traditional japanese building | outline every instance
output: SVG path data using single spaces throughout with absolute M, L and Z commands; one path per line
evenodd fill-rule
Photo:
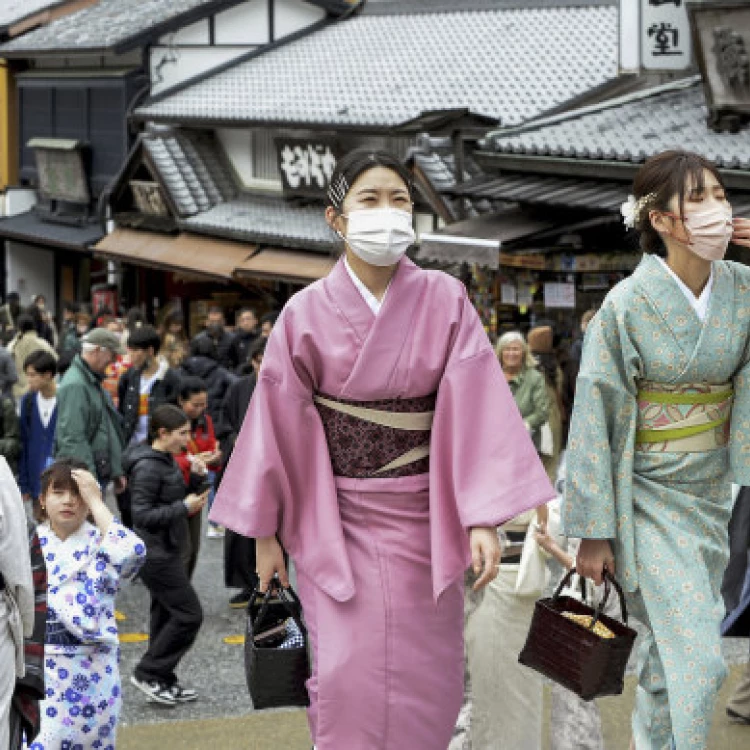
M 79 0 L 69 3 L 52 3 L 26 32 L 0 45 L 0 56 L 8 60 L 7 88 L 14 115 L 17 137 L 8 149 L 6 163 L 19 165 L 15 173 L 8 168 L 9 182 L 0 232 L 5 244 L 4 262 L 5 290 L 19 290 L 24 303 L 35 293 L 44 293 L 53 309 L 60 299 L 88 300 L 92 284 L 119 285 L 111 264 L 93 257 L 89 248 L 106 233 L 98 207 L 106 188 L 120 172 L 136 142 L 137 132 L 130 128 L 129 115 L 154 90 L 218 68 L 238 58 L 327 18 L 326 6 L 349 7 L 348 3 L 331 0 L 314 4 L 283 0 Z M 34 0 L 26 3 L 26 21 L 30 23 L 29 9 L 43 4 Z
M 613 1 L 571 2 L 467 0 L 461 4 L 412 0 L 397 3 L 369 0 L 331 22 L 330 17 L 296 36 L 250 53 L 217 71 L 158 92 L 134 111 L 134 119 L 145 131 L 108 199 L 116 230 L 97 245 L 97 253 L 129 265 L 155 264 L 147 252 L 132 252 L 137 235 L 152 247 L 172 245 L 175 237 L 195 243 L 200 236 L 208 249 L 218 239 L 228 253 L 228 243 L 244 243 L 245 258 L 237 251 L 230 277 L 281 303 L 293 289 L 327 272 L 337 242 L 323 221 L 324 196 L 337 156 L 362 144 L 385 147 L 406 158 L 426 130 L 453 140 L 466 132 L 481 133 L 500 123 L 519 123 L 579 100 L 617 78 L 617 8 Z M 417 206 L 419 231 L 431 232 L 447 220 L 424 195 Z M 222 165 L 218 191 L 207 191 L 209 174 L 199 164 Z M 169 252 L 171 267 L 179 273 L 199 274 L 200 268 L 186 269 L 179 251 Z M 582 32 L 592 40 L 585 46 L 575 43 Z M 142 199 L 148 189 L 156 197 L 153 205 Z M 214 154 L 201 161 L 195 149 Z M 193 194 L 193 200 L 178 201 L 178 194 Z M 544 39 L 544 45 L 528 44 L 534 38 Z M 144 301 L 154 295 L 141 289 Z M 193 162 L 202 176 L 191 172 Z
M 559 335 L 570 335 L 581 312 L 600 303 L 607 291 L 633 269 L 641 257 L 635 239 L 625 231 L 620 210 L 629 193 L 634 174 L 646 158 L 668 148 L 684 148 L 698 152 L 717 162 L 727 183 L 736 214 L 745 216 L 750 210 L 750 130 L 750 73 L 743 50 L 750 41 L 750 6 L 722 2 L 691 6 L 692 19 L 683 4 L 651 4 L 639 15 L 639 4 L 620 4 L 620 75 L 574 107 L 538 118 L 521 125 L 500 128 L 459 148 L 442 138 L 423 138 L 412 158 L 417 177 L 445 217 L 447 226 L 423 238 L 418 257 L 464 274 L 490 330 L 531 325 L 541 319 L 555 321 Z M 533 219 L 548 223 L 541 232 L 519 237 L 515 224 Z

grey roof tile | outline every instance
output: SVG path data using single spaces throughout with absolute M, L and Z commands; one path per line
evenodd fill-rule
M 237 4 L 240 0 L 159 0 L 100 0 L 96 4 L 69 15 L 60 18 L 0 46 L 0 56 L 7 54 L 53 52 L 59 50 L 69 50 L 84 53 L 90 50 L 97 50 L 118 48 L 155 27 L 205 7 L 206 16 L 213 10 Z
M 457 186 L 455 164 L 454 148 L 450 138 L 423 136 L 419 137 L 417 146 L 410 152 L 409 157 L 425 176 L 433 189 L 441 195 L 442 199 L 454 218 L 472 218 L 496 210 L 497 203 L 484 198 L 455 197 L 454 193 Z M 466 153 L 464 161 L 464 169 L 463 180 L 467 182 L 484 176 L 483 171 L 470 155 Z
M 325 222 L 322 207 L 315 205 L 297 205 L 278 197 L 242 194 L 232 200 L 219 204 L 210 210 L 178 221 L 178 225 L 184 230 L 263 244 L 277 244 L 284 247 L 323 251 L 329 251 L 335 245 L 335 236 Z
M 714 132 L 707 125 L 707 110 L 701 81 L 690 80 L 656 89 L 578 112 L 574 111 L 552 119 L 548 124 L 530 124 L 509 133 L 498 131 L 487 138 L 496 151 L 505 153 L 550 156 L 564 156 L 585 160 L 601 159 L 640 163 L 653 155 L 670 148 L 682 148 L 700 153 L 726 169 L 750 169 L 750 134 L 747 130 L 735 134 Z
M 212 134 L 190 131 L 161 130 L 144 135 L 143 145 L 177 208 L 180 216 L 191 216 L 209 210 L 218 204 L 234 197 L 237 191 L 223 153 Z
M 334 246 L 335 236 L 326 223 L 321 205 L 298 205 L 278 196 L 239 194 L 224 154 L 212 133 L 158 127 L 142 136 L 142 143 L 161 182 L 178 210 L 177 224 L 182 230 L 264 244 L 278 244 L 283 247 L 322 251 L 328 251 Z
M 330 125 L 357 127 L 392 127 L 414 119 L 426 111 L 467 107 L 474 114 L 502 119 L 505 124 L 521 123 L 617 76 L 617 8 L 608 6 L 583 6 L 462 11 L 405 15 L 360 15 L 332 25 L 155 100 L 137 110 L 138 117 L 164 121 Z

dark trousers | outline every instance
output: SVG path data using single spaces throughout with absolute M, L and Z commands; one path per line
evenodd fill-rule
M 123 492 L 115 495 L 121 522 L 126 527 L 132 530 L 133 526 L 132 512 L 130 491 L 127 487 Z
M 192 645 L 202 624 L 203 614 L 200 602 L 190 582 L 180 555 L 148 558 L 140 573 L 142 580 L 151 593 L 150 626 L 150 639 L 148 649 L 135 669 L 135 677 L 145 680 L 156 680 L 171 685 L 176 679 L 174 672 L 179 662 Z
M 183 552 L 183 558 L 189 579 L 192 579 L 197 563 L 201 542 L 202 520 L 202 511 L 200 511 L 187 518 L 188 532 L 188 543 Z

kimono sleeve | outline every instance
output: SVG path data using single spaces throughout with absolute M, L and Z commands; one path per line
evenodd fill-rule
M 614 304 L 605 301 L 605 305 L 592 320 L 587 331 L 578 378 L 566 458 L 567 474 L 562 517 L 564 533 L 569 537 L 611 539 L 617 537 L 617 517 L 615 477 L 618 473 L 616 462 L 624 456 L 633 454 L 637 408 L 635 375 L 639 361 Z
M 286 330 L 288 323 L 286 309 L 275 325 L 269 340 L 255 390 L 211 511 L 211 519 L 245 536 L 257 538 L 272 536 L 280 530 L 283 510 L 289 511 L 295 505 L 294 501 L 306 496 L 309 488 L 297 485 L 296 478 L 302 476 L 315 441 L 310 439 L 308 410 L 312 405 L 312 388 L 305 384 L 305 374 L 295 367 Z
M 146 559 L 146 546 L 138 536 L 115 519 L 109 525 L 107 533 L 103 535 L 94 557 L 96 570 L 102 576 L 110 580 L 116 587 L 118 582 L 128 581 L 134 578 Z
M 465 530 L 475 526 L 498 526 L 521 512 L 545 503 L 555 495 L 508 386 L 497 358 L 476 312 L 464 293 L 462 300 L 461 320 L 438 391 L 430 450 L 430 492 L 444 500 L 437 506 L 454 507 Z
M 325 433 L 312 397 L 313 387 L 309 361 L 293 351 L 294 313 L 306 313 L 304 306 L 290 314 L 288 305 L 277 322 L 269 339 L 257 384 L 246 416 L 209 516 L 213 520 L 244 536 L 260 538 L 276 534 L 299 568 L 312 578 L 321 589 L 338 601 L 345 601 L 353 595 L 354 584 L 343 535 L 334 478 Z

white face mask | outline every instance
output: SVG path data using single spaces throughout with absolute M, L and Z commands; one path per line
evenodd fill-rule
M 411 212 L 390 208 L 381 208 L 377 209 L 360 209 L 351 211 L 348 215 L 341 215 L 348 220 L 347 235 L 340 235 L 355 254 L 366 263 L 374 266 L 385 267 L 398 263 L 410 245 L 414 243 L 416 237 L 412 224 L 412 216 Z

